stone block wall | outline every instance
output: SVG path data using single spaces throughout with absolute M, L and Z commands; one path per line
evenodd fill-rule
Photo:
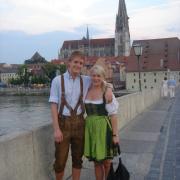
M 22 180 L 24 179 L 29 180 L 53 180 L 54 178 L 53 166 L 54 154 L 53 129 L 51 124 L 48 124 L 41 127 L 34 129 L 31 131 L 25 131 L 1 137 L 0 140 L 0 180 Z M 123 96 L 118 98 L 119 104 L 119 109 L 118 113 L 119 121 L 119 129 L 120 129 L 127 125 L 128 122 L 132 121 L 134 117 L 135 117 L 142 112 L 149 106 L 159 100 L 160 96 L 160 90 L 154 89 L 135 93 Z M 71 165 L 70 156 L 69 154 L 65 175 L 66 178 L 71 175 Z

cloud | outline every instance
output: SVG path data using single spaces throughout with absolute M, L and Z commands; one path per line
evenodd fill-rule
M 134 39 L 149 38 L 171 37 L 173 36 L 180 37 L 180 23 L 179 18 L 180 6 L 180 2 L 176 0 L 168 0 L 166 3 L 157 5 L 156 6 L 146 7 L 141 9 L 137 9 L 135 10 L 131 13 L 130 24 L 130 28 L 131 34 Z
M 114 1 L 100 0 L 64 0 L 30 0 L 0 0 L 1 6 L 0 11 L 1 9 L 0 24 L 1 22 L 0 30 L 14 30 L 23 31 L 30 34 L 39 34 L 47 32 L 58 31 L 62 31 L 73 32 L 79 27 L 84 25 L 89 24 L 90 28 L 95 28 L 103 33 L 95 36 L 96 37 L 107 37 L 114 36 L 115 24 L 115 17 L 118 10 L 118 0 Z M 130 19 L 129 21 L 131 37 L 135 39 L 140 38 L 162 36 L 180 36 L 180 25 L 179 20 L 180 4 L 179 0 L 155 0 L 157 1 L 126 0 L 127 10 Z
M 0 0 L 0 61 L 11 63 L 22 63 L 25 59 L 29 58 L 37 51 L 49 60 L 57 57 L 57 53 L 64 40 L 79 39 L 86 35 L 86 25 L 88 24 L 91 39 L 92 38 L 101 38 L 114 37 L 116 15 L 118 11 L 118 0 L 109 1 L 111 0 Z M 129 21 L 131 40 L 140 39 L 176 37 L 180 37 L 180 23 L 179 19 L 180 5 L 180 0 L 153 0 L 149 1 L 141 0 L 125 0 L 126 2 L 128 16 L 130 17 Z
M 102 0 L 75 0 L 77 1 L 69 0 L 62 1 L 58 0 L 30 0 L 32 1 L 26 0 L 1 0 L 2 8 L 3 12 L 1 14 L 1 30 L 19 30 L 34 34 L 42 33 L 52 31 L 60 30 L 73 31 L 74 28 L 79 26 L 85 23 L 85 19 L 84 14 L 86 14 L 86 10 L 95 3 L 96 3 Z M 8 6 L 10 10 L 8 10 Z

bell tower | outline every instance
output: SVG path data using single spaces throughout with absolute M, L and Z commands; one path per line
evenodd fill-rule
M 128 18 L 126 8 L 125 1 L 126 0 L 119 0 L 118 14 L 116 16 L 115 36 L 115 56 L 129 56 L 130 50 L 130 40 L 129 25 L 128 21 L 129 17 Z

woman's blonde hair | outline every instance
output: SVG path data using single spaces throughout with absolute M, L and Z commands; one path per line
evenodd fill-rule
M 95 73 L 93 74 L 98 74 L 99 75 L 105 79 L 105 71 L 103 67 L 99 65 L 96 65 L 92 67 L 90 71 L 91 74 Z
M 92 67 L 90 71 L 91 76 L 92 74 L 96 74 L 100 75 L 104 80 L 105 78 L 105 71 L 103 67 L 99 65 L 96 65 Z M 105 83 L 103 80 L 102 85 L 102 90 L 104 93 L 106 88 L 105 87 Z

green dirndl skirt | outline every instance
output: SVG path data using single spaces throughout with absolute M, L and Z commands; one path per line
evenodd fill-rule
M 108 117 L 106 116 L 90 115 L 92 116 L 87 116 L 85 123 L 85 139 L 84 154 L 89 160 L 99 162 L 108 159 L 112 159 L 114 154 L 113 150 L 112 135 L 112 130 L 110 121 Z

